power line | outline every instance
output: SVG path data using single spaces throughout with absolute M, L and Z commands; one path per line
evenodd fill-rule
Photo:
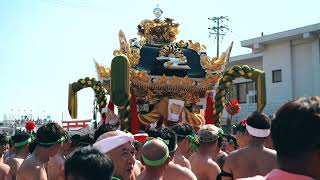
M 220 25 L 220 22 L 223 22 L 223 20 L 229 21 L 228 17 L 226 16 L 220 16 L 218 17 L 208 18 L 208 20 L 214 21 L 216 24 L 217 25 L 207 29 L 213 30 L 211 31 L 213 32 L 209 32 L 209 38 L 212 34 L 216 35 L 217 43 L 217 58 L 219 55 L 219 51 L 220 35 L 222 38 L 225 34 L 226 36 L 226 30 L 230 31 L 229 30 L 229 28 L 225 25 Z

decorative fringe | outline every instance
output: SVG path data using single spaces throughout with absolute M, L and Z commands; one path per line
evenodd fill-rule
M 108 109 L 112 111 L 113 113 L 114 111 L 114 109 L 115 107 L 112 101 L 111 102 L 111 98 L 108 104 Z
M 206 100 L 205 118 L 205 124 L 214 124 L 213 115 L 214 115 L 213 112 L 213 102 L 212 98 L 208 93 Z
M 136 134 L 139 130 L 138 119 L 138 114 L 137 110 L 136 97 L 134 94 L 134 92 L 132 98 L 132 103 L 131 118 L 131 132 L 132 134 Z

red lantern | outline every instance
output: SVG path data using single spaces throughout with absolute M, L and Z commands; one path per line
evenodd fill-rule
M 229 101 L 226 105 L 226 109 L 228 113 L 232 116 L 233 116 L 238 113 L 239 113 L 240 109 L 240 106 L 237 99 L 233 99 Z

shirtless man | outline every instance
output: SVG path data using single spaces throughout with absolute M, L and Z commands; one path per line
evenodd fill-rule
M 68 155 L 70 151 L 71 147 L 71 141 L 69 137 L 67 137 L 63 144 L 63 145 L 59 152 L 55 156 L 51 157 L 49 157 L 49 160 L 47 165 L 48 175 L 48 180 L 64 180 L 64 164 L 66 159 L 66 155 Z
M 209 124 L 201 127 L 198 133 L 200 146 L 199 151 L 194 153 L 189 159 L 191 164 L 192 170 L 199 180 L 209 180 L 216 179 L 217 175 L 220 173 L 220 169 L 217 163 L 212 158 L 215 154 L 217 147 L 217 143 L 219 136 L 219 131 L 220 129 L 213 125 Z
M 146 168 L 137 178 L 137 180 L 163 180 L 164 173 L 168 166 L 169 160 L 169 152 L 168 148 L 166 144 L 160 140 L 156 139 L 155 139 L 145 143 L 142 148 L 142 154 L 143 164 L 144 164 Z
M 320 135 L 320 96 L 316 97 L 305 97 L 290 101 L 283 105 L 277 112 L 271 126 L 272 139 L 274 143 L 275 150 L 277 151 L 278 169 L 275 169 L 268 173 L 265 177 L 261 176 L 257 176 L 250 178 L 245 178 L 242 180 L 316 180 L 320 180 L 320 174 L 319 168 L 320 158 L 320 143 L 319 139 Z
M 57 154 L 60 150 L 65 139 L 66 132 L 56 123 L 49 123 L 40 127 L 37 132 L 36 137 L 37 144 L 35 149 L 32 154 L 27 157 L 23 162 L 20 167 L 17 174 L 17 180 L 28 180 L 32 179 L 41 180 L 47 180 L 47 173 L 45 167 L 45 163 L 47 163 L 50 157 L 52 157 Z
M 173 161 L 176 164 L 178 164 L 189 169 L 191 169 L 191 166 L 189 160 L 186 158 L 189 158 L 191 154 L 192 150 L 192 140 L 195 140 L 195 134 L 193 128 L 188 124 L 178 124 L 172 127 L 173 132 L 174 130 L 177 136 L 177 141 L 178 147 L 175 153 Z
M 174 163 L 173 160 L 178 146 L 177 145 L 177 137 L 175 133 L 172 129 L 166 127 L 158 130 L 158 136 L 166 142 L 169 150 L 169 154 L 170 156 L 169 161 L 169 165 L 167 169 L 164 174 L 164 179 L 167 180 L 165 179 L 171 180 L 169 179 L 180 180 L 194 180 L 197 178 L 196 177 L 192 171 L 190 169 L 186 168 Z
M 4 154 L 4 163 L 6 163 L 6 162 L 9 158 L 15 154 L 15 148 L 11 139 L 11 137 L 8 141 L 8 144 L 9 148 Z
M 10 169 L 10 167 L 6 164 L 3 163 L 4 159 L 3 156 L 6 150 L 7 142 L 8 144 L 7 140 L 8 141 L 6 136 L 2 134 L 0 134 L 0 180 L 6 180 L 4 179 L 8 176 Z
M 223 171 L 227 173 L 232 174 L 233 177 L 228 177 L 224 176 L 222 179 L 226 180 L 229 179 L 236 179 L 254 176 L 257 175 L 265 175 L 273 169 L 277 168 L 276 152 L 263 146 L 265 139 L 270 133 L 270 120 L 268 116 L 262 113 L 257 112 L 253 112 L 248 118 L 246 124 L 246 133 L 250 134 L 250 139 L 249 143 L 246 147 L 230 153 L 226 159 Z
M 219 165 L 220 169 L 222 169 L 225 161 L 225 158 L 229 155 L 220 148 L 222 148 L 223 136 L 224 136 L 223 131 L 222 129 L 215 126 L 216 128 L 214 129 L 219 131 L 217 132 L 215 132 L 218 138 L 217 141 L 213 142 L 215 145 L 213 147 L 211 155 L 213 160 Z M 217 128 L 219 129 L 216 129 Z
M 134 147 L 132 145 L 134 138 L 132 134 L 123 132 L 123 131 L 118 130 L 116 131 L 111 131 L 101 135 L 97 140 L 93 147 L 97 149 L 104 154 L 108 155 L 112 160 L 113 161 L 115 170 L 114 169 L 113 179 L 129 180 L 133 180 L 136 179 L 134 171 L 134 168 L 138 168 L 138 166 L 135 166 L 136 162 L 134 157 L 135 151 Z
M 8 176 L 8 180 L 16 180 L 16 175 L 22 163 L 29 153 L 29 145 L 32 141 L 32 138 L 30 134 L 25 132 L 19 131 L 17 131 L 15 135 L 11 138 L 14 144 L 15 148 L 15 154 L 8 159 L 6 163 L 6 164 L 10 166 L 10 171 Z
M 225 161 L 225 158 L 229 155 L 221 149 L 222 145 L 223 137 L 223 130 L 219 128 L 218 129 L 218 135 L 217 133 L 218 138 L 217 141 L 213 142 L 215 143 L 214 149 L 213 147 L 211 155 L 213 160 L 219 165 L 220 169 L 222 169 Z

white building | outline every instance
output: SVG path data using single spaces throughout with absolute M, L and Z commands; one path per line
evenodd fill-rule
M 230 60 L 229 66 L 237 64 L 241 65 L 245 64 L 258 69 L 265 71 L 266 77 L 267 105 L 264 111 L 270 115 L 271 115 L 277 110 L 279 106 L 288 100 L 304 96 L 320 95 L 320 38 L 320 23 L 295 29 L 241 41 L 241 46 L 252 49 L 252 53 L 231 57 Z M 235 90 L 237 97 L 241 104 L 242 110 L 238 117 L 239 118 L 243 118 L 247 116 L 249 112 L 256 110 L 255 98 L 254 97 L 256 93 L 255 83 L 245 79 L 238 79 L 234 81 L 235 85 Z

